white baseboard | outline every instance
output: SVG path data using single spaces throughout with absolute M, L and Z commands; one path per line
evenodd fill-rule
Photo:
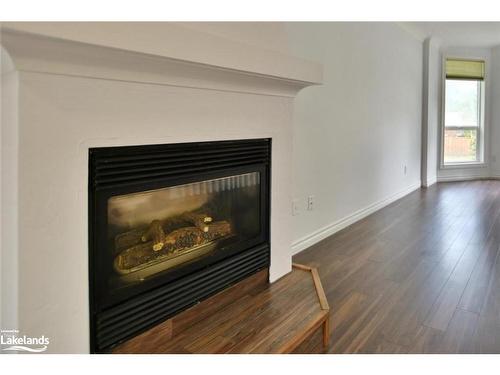
M 345 217 L 319 229 L 310 234 L 303 237 L 297 240 L 292 243 L 292 255 L 304 250 L 309 247 L 341 230 L 354 223 L 362 219 L 376 211 L 420 188 L 422 183 L 419 181 L 397 193 L 376 202 Z
M 437 176 L 433 176 L 433 177 L 427 180 L 428 181 L 423 181 L 422 185 L 427 188 L 437 183 L 438 179 L 437 180 Z
M 479 176 L 442 176 L 437 178 L 437 182 L 455 182 L 464 181 L 479 180 L 488 179 L 491 177 L 478 175 Z

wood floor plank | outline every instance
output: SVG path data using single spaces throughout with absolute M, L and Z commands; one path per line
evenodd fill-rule
M 500 327 L 500 249 L 498 249 L 494 268 L 490 278 L 490 282 L 484 303 L 480 313 L 482 317 L 490 316 L 496 319 L 494 323 Z
M 439 346 L 443 340 L 444 332 L 435 329 L 427 326 L 421 325 L 418 330 L 416 334 L 415 339 L 410 348 L 410 353 L 415 354 L 427 354 L 440 353 L 436 350 L 438 350 Z
M 363 352 L 364 347 L 376 331 L 380 324 L 386 316 L 391 297 L 394 291 L 393 288 L 387 288 L 386 292 L 374 297 L 372 297 L 363 309 L 355 318 L 342 335 L 336 339 L 334 335 L 332 339 L 331 353 L 358 353 Z
M 479 257 L 482 247 L 475 244 L 469 244 L 465 252 L 460 259 L 452 274 L 441 291 L 431 311 L 428 315 L 424 323 L 425 325 L 442 331 L 446 331 L 455 311 L 456 310 L 472 273 L 474 267 Z
M 407 354 L 408 350 L 405 346 L 397 345 L 380 337 L 373 337 L 373 341 L 371 341 L 358 351 L 358 353 L 363 354 Z M 368 345 L 373 342 L 373 346 Z
M 493 238 L 490 238 L 485 246 L 483 251 L 478 261 L 475 266 L 466 288 L 462 296 L 458 307 L 461 309 L 476 313 L 480 313 L 486 298 L 489 284 L 498 253 L 498 246 Z
M 439 345 L 439 352 L 444 353 L 450 353 L 469 354 L 477 352 L 475 337 L 478 323 L 479 315 L 465 310 L 457 309 L 451 321 L 449 326 L 444 335 L 442 340 Z
M 474 343 L 477 353 L 484 354 L 500 354 L 500 326 L 498 323 L 498 316 L 488 315 L 480 315 L 477 324 L 477 328 L 474 339 Z

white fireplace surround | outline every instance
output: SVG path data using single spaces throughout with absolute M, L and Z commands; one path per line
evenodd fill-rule
M 18 328 L 22 334 L 33 336 L 44 335 L 50 339 L 49 353 L 89 353 L 88 230 L 88 149 L 92 147 L 170 143 L 272 137 L 271 220 L 271 261 L 270 278 L 273 282 L 291 270 L 291 203 L 292 115 L 293 97 L 304 87 L 322 83 L 321 65 L 270 51 L 260 49 L 176 25 L 117 24 L 90 25 L 10 23 L 2 25 L 2 35 L 1 232 L 1 291 L 2 297 L 1 328 L 6 329 Z M 160 29 L 165 37 L 162 43 L 153 43 L 147 34 Z

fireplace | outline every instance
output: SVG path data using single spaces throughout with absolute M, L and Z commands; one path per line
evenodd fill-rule
M 248 140 L 99 148 L 90 148 L 89 163 L 89 259 L 91 352 L 106 352 L 116 345 L 151 327 L 236 282 L 269 266 L 269 202 L 271 139 L 254 139 Z

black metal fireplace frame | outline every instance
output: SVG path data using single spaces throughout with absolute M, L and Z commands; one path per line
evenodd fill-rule
M 270 265 L 269 235 L 271 146 L 271 139 L 244 140 L 97 148 L 89 149 L 89 258 L 90 352 L 95 353 L 109 352 L 116 345 L 146 330 L 164 320 L 252 274 Z M 261 230 L 259 236 L 239 244 L 223 254 L 199 261 L 181 269 L 153 279 L 135 287 L 133 295 L 117 292 L 112 296 L 105 293 L 103 265 L 107 240 L 103 229 L 107 219 L 107 201 L 111 196 L 120 195 L 217 178 L 221 178 L 251 172 L 260 172 L 261 203 Z

